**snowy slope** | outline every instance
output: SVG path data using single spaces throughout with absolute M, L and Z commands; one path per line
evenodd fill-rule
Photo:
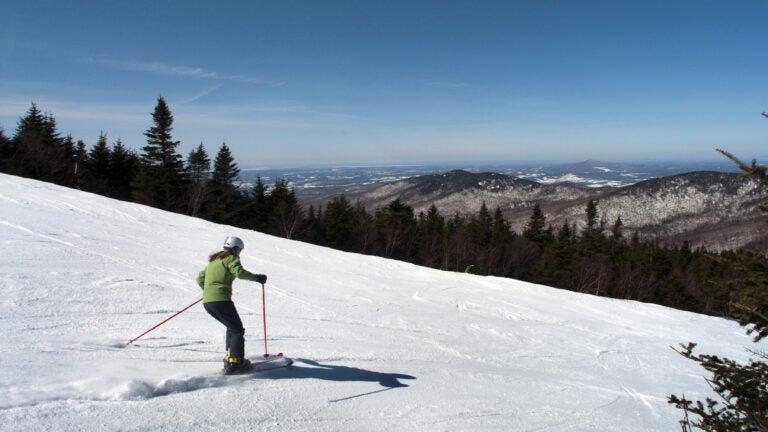
M 651 305 L 593 297 L 511 280 L 442 272 L 379 258 L 348 254 L 177 215 L 30 180 L 0 175 L 0 431 L 72 430 L 383 431 L 391 430 L 604 431 L 677 431 L 680 413 L 665 402 L 670 392 L 698 398 L 710 394 L 701 369 L 669 348 L 682 342 L 697 341 L 703 351 L 745 359 L 749 338 L 734 322 Z M 240 235 L 247 245 L 242 257 L 245 268 L 270 275 L 266 291 L 269 352 L 283 351 L 297 362 L 292 367 L 252 376 L 220 376 L 224 329 L 198 305 L 126 348 L 125 342 L 201 297 L 194 280 L 209 253 L 217 251 L 226 235 Z M 263 354 L 261 286 L 237 280 L 235 300 L 247 329 L 246 352 L 253 358 Z

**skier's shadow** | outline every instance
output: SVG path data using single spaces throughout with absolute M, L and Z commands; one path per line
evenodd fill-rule
M 358 381 L 361 382 L 376 382 L 384 388 L 374 391 L 334 400 L 330 402 L 337 402 L 382 392 L 396 388 L 407 387 L 409 386 L 399 380 L 412 380 L 417 378 L 412 376 L 403 374 L 375 372 L 358 368 L 344 366 L 321 364 L 315 361 L 306 359 L 295 359 L 294 364 L 284 371 L 288 372 L 280 375 L 285 378 L 300 379 L 315 379 L 342 382 Z M 302 367 L 296 363 L 302 363 L 313 367 Z

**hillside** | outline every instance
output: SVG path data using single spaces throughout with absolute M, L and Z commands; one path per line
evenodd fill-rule
M 384 206 L 396 198 L 413 207 L 416 212 L 425 211 L 433 204 L 445 215 L 475 215 L 484 202 L 491 209 L 500 207 L 516 232 L 521 232 L 530 219 L 532 206 L 539 203 L 550 225 L 558 228 L 567 222 L 582 228 L 586 222 L 585 211 L 588 200 L 596 200 L 601 217 L 605 219 L 609 228 L 620 215 L 627 238 L 636 231 L 643 240 L 656 240 L 663 244 L 675 246 L 687 241 L 694 247 L 702 246 L 714 252 L 744 247 L 755 248 L 768 246 L 768 225 L 757 207 L 765 198 L 753 181 L 745 179 L 734 173 L 707 172 L 703 171 L 652 179 L 624 187 L 584 188 L 563 183 L 545 184 L 496 173 L 471 173 L 464 171 L 452 171 L 448 173 L 420 176 L 348 193 L 348 198 L 353 202 L 358 200 L 370 209 Z
M 681 414 L 665 402 L 671 392 L 699 399 L 711 394 L 702 370 L 669 348 L 692 340 L 699 343 L 701 351 L 744 360 L 750 340 L 734 322 L 657 306 L 584 295 L 507 279 L 443 272 L 379 258 L 344 253 L 195 219 L 26 179 L 0 175 L 0 283 L 3 290 L 0 328 L 0 431 L 72 430 L 259 431 L 324 431 L 451 430 L 676 431 Z M 126 348 L 124 343 L 200 297 L 194 279 L 209 253 L 217 251 L 226 235 L 241 235 L 246 245 L 242 258 L 246 268 L 270 275 L 266 288 L 269 351 L 281 351 L 296 360 L 292 367 L 252 376 L 228 377 L 216 374 L 221 365 L 224 329 L 198 305 Z M 263 353 L 261 286 L 237 280 L 234 297 L 246 327 L 246 352 L 254 359 Z

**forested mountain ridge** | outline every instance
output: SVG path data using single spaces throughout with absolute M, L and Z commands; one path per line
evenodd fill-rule
M 624 187 L 584 188 L 566 184 L 543 184 L 512 176 L 494 173 L 473 173 L 458 170 L 445 173 L 420 176 L 349 192 L 346 196 L 353 202 L 358 201 L 371 210 L 382 207 L 399 198 L 403 203 L 413 207 L 416 213 L 426 212 L 433 203 L 444 215 L 475 215 L 484 202 L 489 209 L 500 208 L 514 231 L 522 231 L 529 220 L 532 208 L 536 203 L 540 206 L 549 224 L 558 227 L 564 224 L 573 224 L 580 229 L 585 225 L 584 210 L 590 200 L 597 201 L 599 214 L 607 227 L 611 227 L 619 216 L 626 235 L 637 233 L 640 238 L 671 246 L 688 243 L 693 247 L 702 247 L 714 251 L 765 247 L 768 243 L 768 226 L 757 207 L 763 198 L 755 181 L 743 178 L 739 174 L 702 171 L 651 179 Z

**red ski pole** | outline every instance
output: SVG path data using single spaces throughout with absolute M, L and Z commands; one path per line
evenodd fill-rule
M 264 350 L 265 348 L 264 357 L 268 357 L 267 342 L 267 337 L 266 318 L 265 295 L 265 284 L 262 283 L 262 309 L 263 315 L 264 337 Z
M 174 314 L 156 325 L 133 339 L 127 342 L 126 345 L 127 346 L 145 335 L 150 332 L 154 330 L 168 321 L 187 310 L 203 300 L 201 297 L 200 299 Z

